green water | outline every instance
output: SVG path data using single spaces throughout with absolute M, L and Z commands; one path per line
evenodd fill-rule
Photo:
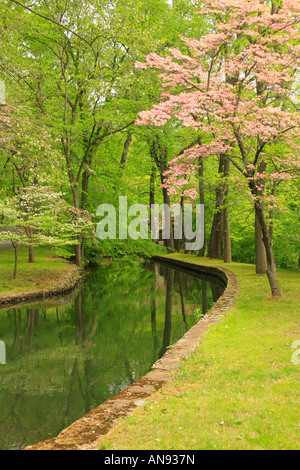
M 165 353 L 169 345 L 173 344 L 185 334 L 195 322 L 194 310 L 205 313 L 222 293 L 222 287 L 212 284 L 204 279 L 195 278 L 183 271 L 150 261 L 145 263 L 129 260 L 123 260 L 95 268 L 91 268 L 81 288 L 69 296 L 0 311 L 0 340 L 4 342 L 6 350 L 5 364 L 0 364 L 0 449 L 21 449 L 26 446 L 57 435 L 60 431 L 109 398 L 117 394 L 149 371 L 154 362 Z

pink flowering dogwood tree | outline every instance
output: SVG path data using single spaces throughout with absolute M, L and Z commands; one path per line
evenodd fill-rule
M 205 142 L 187 150 L 172 160 L 164 178 L 171 194 L 183 190 L 185 183 L 183 176 L 190 173 L 196 167 L 199 157 L 208 157 L 212 155 L 224 155 L 238 171 L 241 178 L 246 178 L 261 228 L 267 261 L 267 273 L 272 295 L 279 298 L 280 293 L 270 235 L 264 208 L 265 193 L 263 189 L 266 178 L 281 180 L 290 178 L 293 171 L 299 171 L 299 114 L 293 105 L 297 91 L 295 86 L 300 63 L 300 39 L 299 35 L 300 5 L 298 0 L 282 0 L 279 9 L 274 3 L 257 0 L 202 0 L 203 7 L 199 14 L 203 14 L 210 25 L 210 32 L 199 39 L 182 38 L 183 44 L 182 50 L 169 49 L 169 55 L 163 57 L 153 53 L 147 56 L 144 63 L 137 62 L 136 66 L 141 69 L 154 68 L 160 70 L 163 90 L 161 101 L 150 110 L 139 113 L 137 124 L 162 126 L 175 117 L 185 126 L 197 130 Z M 262 162 L 275 170 L 259 172 Z M 284 153 L 278 147 L 281 142 L 285 142 Z M 197 192 L 193 189 L 189 195 L 195 198 Z

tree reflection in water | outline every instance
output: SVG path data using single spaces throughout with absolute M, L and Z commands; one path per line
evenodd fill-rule
M 154 362 L 164 354 L 169 346 L 179 340 L 194 323 L 194 309 L 200 307 L 205 314 L 222 292 L 222 286 L 213 285 L 204 279 L 194 277 L 183 271 L 150 261 L 144 263 L 124 259 L 120 262 L 116 262 L 91 269 L 79 291 L 71 295 L 26 306 L 21 306 L 0 312 L 0 338 L 6 344 L 6 365 L 0 365 L 0 449 L 22 448 L 27 445 L 57 435 L 61 430 L 110 397 L 115 395 L 148 372 Z

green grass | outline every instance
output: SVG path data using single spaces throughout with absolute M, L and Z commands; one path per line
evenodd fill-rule
M 235 263 L 228 265 L 176 253 L 173 257 L 211 265 L 221 265 L 235 272 L 239 281 L 239 293 L 233 306 L 218 326 L 212 328 L 192 355 L 183 361 L 173 381 L 149 399 L 144 408 L 135 410 L 133 414 L 122 420 L 99 442 L 99 448 L 130 450 L 134 449 L 167 450 L 227 450 L 253 450 L 300 449 L 300 382 L 299 378 L 300 364 L 291 363 L 293 351 L 292 344 L 295 340 L 300 340 L 299 316 L 300 310 L 299 273 L 279 269 L 278 274 L 282 295 L 282 299 L 272 299 L 266 276 L 256 275 L 254 266 Z
M 55 288 L 64 275 L 68 274 L 73 265 L 55 256 L 49 249 L 43 248 L 35 248 L 35 263 L 32 264 L 28 263 L 28 249 L 20 247 L 18 259 L 18 269 L 17 278 L 13 280 L 14 262 L 14 254 L 13 250 L 0 250 L 0 296 L 4 295 L 26 293 L 36 291 L 40 289 L 48 289 Z

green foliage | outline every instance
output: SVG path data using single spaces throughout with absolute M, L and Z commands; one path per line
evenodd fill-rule
M 278 208 L 275 209 L 274 220 L 274 227 L 273 244 L 275 256 L 278 265 L 284 268 L 295 268 L 299 267 L 298 260 L 300 249 L 300 201 L 299 197 L 300 185 L 299 187 L 300 182 L 296 180 L 297 181 L 285 182 L 279 190 L 279 203 Z
M 1 44 L 0 80 L 5 80 L 7 90 L 6 107 L 0 107 L 0 198 L 11 198 L 21 188 L 30 187 L 37 183 L 61 194 L 63 199 L 71 206 L 88 211 L 93 216 L 101 203 L 118 204 L 118 196 L 127 195 L 129 205 L 136 203 L 149 205 L 152 184 L 156 204 L 164 202 L 161 187 L 164 168 L 161 161 L 154 162 L 151 152 L 154 142 L 164 149 L 166 164 L 192 143 L 198 135 L 196 131 L 182 126 L 174 120 L 162 127 L 138 126 L 134 123 L 140 111 L 149 109 L 161 99 L 161 81 L 158 70 L 140 70 L 135 67 L 135 61 L 143 61 L 148 53 L 154 52 L 164 56 L 169 55 L 168 48 L 178 47 L 186 54 L 192 54 L 182 37 L 202 38 L 214 24 L 198 13 L 202 6 L 199 0 L 115 0 L 111 2 L 96 0 L 89 2 L 64 1 L 60 2 L 42 0 L 25 8 L 13 1 L 3 0 L 0 18 Z M 294 180 L 281 182 L 275 190 L 279 203 L 268 222 L 274 226 L 273 245 L 277 266 L 297 267 L 299 252 L 299 181 Z M 240 190 L 237 181 L 238 170 L 232 166 L 228 207 L 230 212 L 232 251 L 233 260 L 255 262 L 253 203 L 246 185 Z M 113 256 L 131 254 L 150 255 L 157 247 L 149 241 L 107 241 L 100 244 L 85 240 L 85 255 L 91 262 L 100 255 Z M 204 184 L 206 219 L 206 247 L 208 246 L 215 208 L 215 189 L 219 182 L 217 158 L 213 156 L 204 160 Z M 266 155 L 269 160 L 273 153 L 283 158 L 289 151 L 289 146 L 278 138 L 270 151 L 266 149 Z M 128 133 L 133 134 L 125 164 L 121 166 L 120 161 Z M 57 239 L 56 247 L 61 255 L 71 258 L 74 254 L 74 247 L 59 246 Z M 190 187 L 199 188 L 197 169 L 189 178 Z M 171 197 L 171 203 L 180 203 L 180 195 Z M 211 140 L 209 136 L 201 136 L 203 145 Z M 270 185 L 266 190 L 268 196 L 273 192 Z M 267 203 L 266 212 L 267 218 L 271 208 Z M 58 239 L 63 230 L 61 226 L 57 231 Z M 84 237 L 93 237 L 90 231 Z M 242 48 L 242 43 L 237 41 L 237 46 Z M 270 166 L 268 173 L 276 170 Z
M 103 257 L 118 258 L 125 256 L 149 258 L 155 255 L 166 253 L 166 249 L 149 240 L 130 240 L 132 239 L 124 240 L 111 240 L 107 239 L 105 240 L 91 240 L 90 242 L 86 241 L 84 245 L 84 249 L 85 257 L 92 263 L 98 264 Z

